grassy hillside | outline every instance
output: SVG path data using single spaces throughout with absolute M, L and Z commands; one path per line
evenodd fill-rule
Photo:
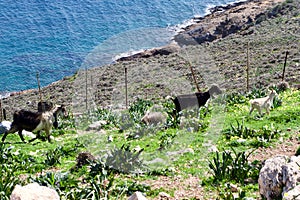
M 206 199 L 213 198 L 231 199 L 232 193 L 227 184 L 234 184 L 239 189 L 237 195 L 258 198 L 257 178 L 263 157 L 255 152 L 259 149 L 276 148 L 280 143 L 284 143 L 290 138 L 299 138 L 300 105 L 300 91 L 290 90 L 279 93 L 270 115 L 259 116 L 257 112 L 249 116 L 249 98 L 264 96 L 266 91 L 256 90 L 251 93 L 245 94 L 236 93 L 217 98 L 212 103 L 208 113 L 206 109 L 201 108 L 195 116 L 193 112 L 187 113 L 191 116 L 180 129 L 170 114 L 168 122 L 164 127 L 146 126 L 139 122 L 140 117 L 153 102 L 140 99 L 126 111 L 117 114 L 106 110 L 100 110 L 92 115 L 99 120 L 103 120 L 107 123 L 98 131 L 85 131 L 75 129 L 74 119 L 64 120 L 59 129 L 53 132 L 54 141 L 50 143 L 39 140 L 30 144 L 21 144 L 18 135 L 12 134 L 7 137 L 7 143 L 1 145 L 2 158 L 1 169 L 1 200 L 10 194 L 13 184 L 23 184 L 33 181 L 55 188 L 63 199 L 84 199 L 117 198 L 123 199 L 135 191 L 143 191 L 149 199 L 156 198 L 159 193 L 163 191 L 172 196 L 178 197 L 177 190 L 180 189 L 183 193 L 180 197 L 193 198 L 200 197 Z M 166 99 L 162 104 L 167 112 L 171 112 L 174 106 Z M 79 152 L 90 152 L 95 158 L 90 155 L 89 162 L 85 160 L 83 155 L 78 157 Z M 183 185 L 183 181 L 193 181 L 189 184 Z M 212 148 L 217 148 L 219 152 L 214 152 Z M 107 141 L 108 137 L 112 137 L 112 141 Z M 176 179 L 175 183 L 169 185 L 167 181 L 171 183 Z M 295 152 L 279 152 L 294 154 Z
M 233 199 L 233 195 L 241 199 L 245 196 L 259 199 L 257 180 L 259 170 L 263 160 L 277 154 L 293 155 L 297 152 L 300 127 L 300 91 L 293 89 L 282 91 L 275 85 L 281 80 L 285 54 L 289 52 L 285 79 L 292 85 L 299 84 L 300 71 L 299 48 L 299 32 L 300 18 L 298 1 L 289 0 L 262 14 L 252 26 L 221 39 L 200 45 L 183 47 L 179 52 L 164 56 L 157 56 L 113 64 L 102 68 L 93 68 L 89 72 L 89 111 L 79 115 L 85 105 L 80 108 L 72 107 L 69 118 L 60 120 L 59 128 L 53 131 L 53 143 L 38 140 L 29 144 L 23 144 L 17 134 L 8 135 L 5 143 L 0 145 L 2 155 L 0 169 L 0 199 L 8 199 L 14 185 L 35 182 L 54 188 L 63 199 L 124 199 L 136 191 L 141 191 L 150 199 L 159 199 L 160 192 L 166 192 L 173 199 Z M 165 97 L 196 91 L 189 65 L 194 66 L 196 77 L 201 90 L 205 90 L 211 83 L 220 83 L 225 93 L 211 101 L 208 110 L 203 108 L 185 113 L 188 117 L 181 126 L 177 119 L 172 115 L 174 108 L 172 101 Z M 47 100 L 54 100 L 58 103 L 65 103 L 70 106 L 85 101 L 85 72 L 79 72 L 74 75 L 43 89 L 43 97 Z M 279 94 L 270 115 L 259 116 L 256 111 L 249 116 L 249 100 L 267 95 L 270 84 Z M 4 100 L 2 105 L 9 107 L 8 111 L 17 108 L 36 108 L 39 94 L 35 91 L 16 95 Z M 139 121 L 148 108 L 157 103 L 161 105 L 168 114 L 167 123 L 159 127 L 144 125 Z M 124 79 L 124 67 L 128 68 L 129 109 L 121 109 L 125 102 Z M 248 42 L 250 55 L 250 92 L 246 92 L 246 71 L 247 55 L 246 51 Z M 95 121 L 101 121 L 101 128 L 95 129 L 88 128 Z

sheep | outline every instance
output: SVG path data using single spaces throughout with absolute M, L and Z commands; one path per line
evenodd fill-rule
M 150 109 L 146 111 L 145 115 L 142 117 L 141 121 L 145 123 L 147 125 L 154 125 L 165 124 L 167 120 L 168 115 L 164 110 L 163 112 L 163 107 L 159 105 L 154 105 L 154 106 L 150 108 Z
M 9 133 L 14 133 L 18 131 L 19 136 L 25 144 L 25 140 L 22 134 L 22 130 L 24 130 L 36 133 L 36 137 L 30 140 L 29 142 L 31 142 L 40 137 L 40 131 L 43 130 L 46 132 L 46 135 L 49 142 L 51 142 L 50 137 L 50 132 L 52 128 L 53 124 L 56 128 L 57 124 L 57 120 L 58 116 L 60 116 L 67 117 L 67 113 L 66 109 L 64 105 L 55 105 L 50 111 L 42 112 L 36 112 L 28 111 L 23 109 L 18 111 L 15 111 L 13 115 L 13 121 L 9 130 L 5 132 L 2 138 L 2 142 L 4 142 L 6 137 Z
M 217 95 L 222 93 L 221 89 L 216 85 L 212 85 L 209 89 L 208 91 L 201 93 L 202 92 L 197 92 L 193 94 L 190 94 L 180 95 L 174 98 L 173 101 L 175 105 L 175 114 L 185 109 L 198 108 L 202 107 L 200 106 L 205 106 L 210 98 L 211 97 L 213 97 L 213 94 L 217 94 Z
M 271 90 L 269 95 L 265 97 L 261 98 L 253 99 L 249 101 L 250 103 L 250 112 L 249 114 L 250 116 L 254 109 L 257 109 L 260 115 L 262 115 L 262 109 L 265 109 L 267 114 L 269 115 L 271 107 L 272 107 L 275 96 L 277 96 L 277 94 L 275 90 Z

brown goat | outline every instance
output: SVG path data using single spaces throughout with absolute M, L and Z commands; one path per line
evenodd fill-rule
M 2 142 L 4 142 L 6 137 L 9 133 L 14 133 L 18 131 L 18 133 L 22 141 L 25 142 L 22 132 L 24 130 L 36 133 L 36 137 L 30 140 L 29 142 L 31 142 L 40 137 L 40 131 L 43 130 L 46 132 L 46 135 L 49 142 L 51 142 L 50 137 L 50 133 L 53 125 L 57 127 L 57 117 L 60 116 L 66 117 L 67 116 L 67 112 L 65 106 L 61 105 L 55 105 L 50 111 L 42 112 L 35 112 L 24 110 L 15 111 L 13 117 L 13 121 L 9 130 L 5 132 L 2 138 Z

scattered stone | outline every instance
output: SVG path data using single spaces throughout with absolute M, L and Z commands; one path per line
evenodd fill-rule
M 238 186 L 233 184 L 230 184 L 231 193 L 232 192 L 238 192 Z
M 76 159 L 77 162 L 76 167 L 76 168 L 80 168 L 85 165 L 91 163 L 89 162 L 95 161 L 96 158 L 90 153 L 88 152 L 83 152 L 79 153 Z
M 185 148 L 187 149 L 183 149 L 178 151 L 171 152 L 167 152 L 168 157 L 169 156 L 180 155 L 187 153 L 191 153 L 194 154 L 194 150 L 191 148 Z
M 218 152 L 218 148 L 214 145 L 212 145 L 212 146 L 208 148 L 208 152 L 211 153 L 213 153 Z
M 57 192 L 53 189 L 43 186 L 41 186 L 37 183 L 32 183 L 25 186 L 16 185 L 10 197 L 10 200 L 60 200 L 60 198 Z
M 168 194 L 164 192 L 160 192 L 158 196 L 159 196 L 160 199 L 167 199 L 167 200 L 171 198 L 172 197 Z
M 2 121 L 0 124 L 0 134 L 2 134 L 9 130 L 11 126 L 11 122 L 9 121 Z
M 108 144 L 109 143 L 113 142 L 113 138 L 110 134 L 107 139 Z
M 147 198 L 140 192 L 136 192 L 127 199 L 129 200 L 147 200 Z
M 99 130 L 103 127 L 102 126 L 107 124 L 107 122 L 103 120 L 99 120 L 101 121 L 97 121 L 91 124 L 90 124 L 86 130 L 87 131 L 95 130 Z

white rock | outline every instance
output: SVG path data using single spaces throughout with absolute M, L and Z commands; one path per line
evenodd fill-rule
M 103 120 L 99 120 L 101 121 L 97 121 L 93 123 L 88 126 L 87 131 L 94 130 L 99 130 L 103 127 L 102 126 L 107 124 L 107 122 Z
M 260 172 L 258 182 L 259 184 L 260 194 L 264 196 L 267 200 L 271 200 L 275 198 L 280 198 L 281 196 L 283 186 L 282 179 L 283 179 L 282 174 L 282 166 L 288 162 L 288 157 L 286 156 L 278 156 L 273 158 L 272 158 L 265 161 L 265 165 L 262 168 Z
M 3 134 L 10 129 L 12 122 L 8 121 L 2 121 L 0 124 L 0 134 Z M 33 133 L 25 130 L 22 131 L 23 136 L 26 136 L 34 138 L 35 136 Z
M 264 167 L 261 169 L 258 182 L 260 189 L 260 193 L 269 200 L 274 199 L 280 198 L 287 199 L 300 199 L 300 187 L 298 187 L 300 180 L 300 169 L 298 164 L 300 163 L 300 157 L 293 156 L 289 158 L 286 156 L 276 156 L 278 157 L 271 158 L 266 161 Z
M 140 192 L 136 192 L 127 199 L 129 200 L 147 200 L 147 198 Z
M 286 200 L 300 200 L 300 194 L 299 196 L 300 192 L 300 185 L 297 186 L 291 190 L 290 190 L 283 194 L 283 198 L 281 199 Z
M 60 200 L 60 198 L 58 194 L 55 190 L 44 186 L 40 186 L 40 185 L 36 183 L 32 183 L 25 186 L 16 185 L 10 197 L 10 200 Z
M 0 124 L 0 134 L 2 134 L 9 130 L 11 126 L 11 122 L 9 121 L 2 121 Z

